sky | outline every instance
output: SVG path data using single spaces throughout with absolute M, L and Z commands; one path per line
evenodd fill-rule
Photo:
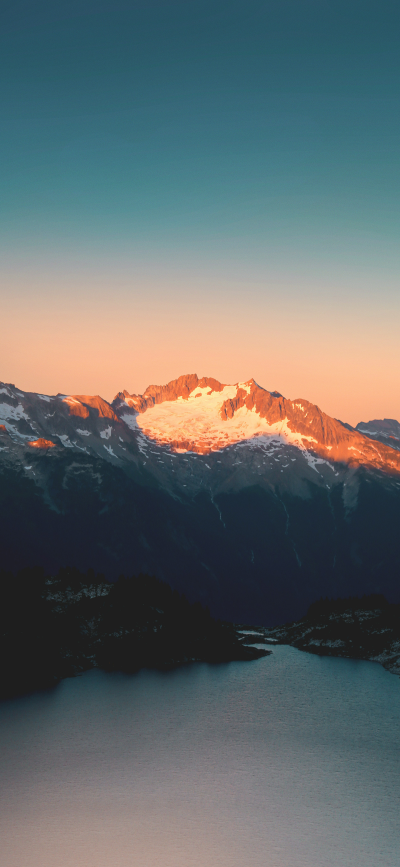
M 100 394 L 110 401 L 121 388 L 141 394 L 150 383 L 163 383 L 189 371 L 232 383 L 253 377 L 263 387 L 316 403 L 328 414 L 354 424 L 374 418 L 400 418 L 399 264 L 400 193 L 400 66 L 398 54 L 400 11 L 398 0 L 212 0 L 2 0 L 0 20 L 0 379 L 42 393 Z

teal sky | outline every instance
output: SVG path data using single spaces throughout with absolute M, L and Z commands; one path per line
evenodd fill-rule
M 119 309 L 142 310 L 149 285 L 153 315 L 167 303 L 178 310 L 185 296 L 189 302 L 220 298 L 221 305 L 244 292 L 253 317 L 275 309 L 277 291 L 283 305 L 323 305 L 336 295 L 339 305 L 357 307 L 366 301 L 372 322 L 386 308 L 391 322 L 399 313 L 400 6 L 398 2 L 305 0 L 213 0 L 161 0 L 57 0 L 3 0 L 0 27 L 1 139 L 0 213 L 3 298 L 30 309 L 33 291 L 56 300 L 77 291 L 102 294 L 108 286 Z M 176 375 L 187 369 L 183 355 Z

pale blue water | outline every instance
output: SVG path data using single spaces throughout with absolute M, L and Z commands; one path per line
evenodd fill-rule
M 143 672 L 130 677 L 92 672 L 78 679 L 64 681 L 56 691 L 0 704 L 0 867 L 247 867 L 398 867 L 400 856 L 400 680 L 371 663 L 319 658 L 279 646 L 270 657 L 250 664 L 236 663 L 223 666 L 195 665 L 169 673 Z

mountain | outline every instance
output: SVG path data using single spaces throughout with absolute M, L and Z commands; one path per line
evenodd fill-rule
M 238 621 L 276 623 L 303 616 L 309 604 L 322 595 L 337 596 L 384 593 L 391 602 L 400 601 L 399 571 L 400 455 L 388 437 L 385 442 L 330 417 L 305 399 L 287 400 L 281 394 L 261 388 L 254 380 L 227 386 L 211 378 L 188 374 L 163 386 L 150 386 L 142 396 L 121 391 L 110 404 L 98 396 L 60 394 L 52 396 L 22 391 L 11 384 L 0 383 L 0 542 L 4 569 L 14 569 L 37 564 L 52 572 L 63 566 L 92 567 L 113 581 L 121 573 L 150 573 L 208 605 L 214 614 Z
M 400 424 L 397 420 L 391 419 L 383 419 L 379 420 L 372 420 L 368 422 L 360 422 L 356 427 L 356 429 L 367 436 L 380 442 L 388 445 L 395 449 L 400 450 Z

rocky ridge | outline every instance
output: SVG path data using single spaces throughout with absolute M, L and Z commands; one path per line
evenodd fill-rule
M 391 419 L 377 419 L 367 422 L 361 422 L 357 424 L 356 429 L 361 433 L 373 439 L 383 443 L 397 450 L 400 450 L 400 424 L 397 420 Z

